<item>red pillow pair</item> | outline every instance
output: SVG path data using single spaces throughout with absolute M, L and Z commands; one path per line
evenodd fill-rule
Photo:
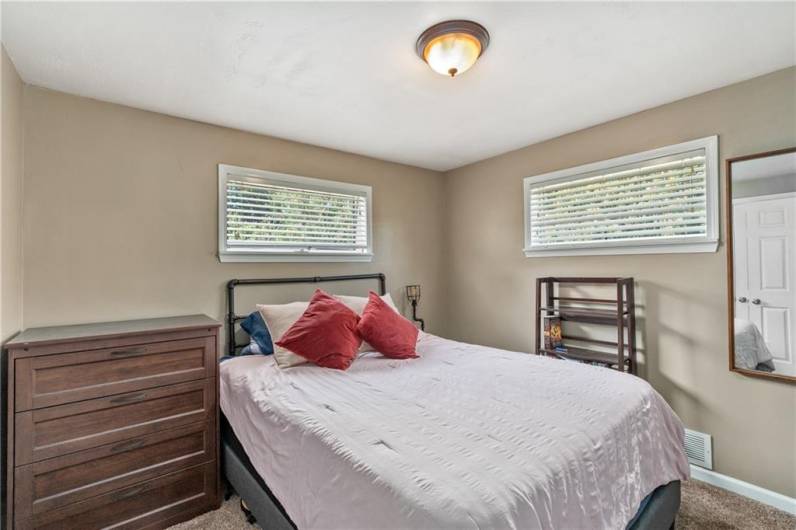
M 418 331 L 414 326 L 391 308 L 375 293 L 370 292 L 368 301 L 361 318 L 353 311 L 342 303 L 318 288 L 314 294 L 303 314 L 275 344 L 295 353 L 320 366 L 344 370 L 352 364 L 363 339 L 387 357 L 402 359 L 416 357 L 415 347 Z

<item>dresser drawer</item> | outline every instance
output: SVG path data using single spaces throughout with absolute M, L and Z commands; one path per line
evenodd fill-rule
M 212 461 L 216 456 L 215 421 L 207 422 L 171 429 L 92 449 L 19 467 L 15 471 L 15 503 L 16 517 L 23 518 L 34 516 L 163 475 L 188 467 Z
M 24 530 L 31 529 L 53 530 L 70 529 L 88 530 L 112 527 L 116 529 L 142 528 L 187 511 L 196 511 L 201 508 L 210 509 L 215 506 L 218 494 L 218 488 L 215 462 L 189 468 L 109 493 L 97 496 L 53 510 L 47 510 L 27 518 L 15 517 L 15 528 Z
M 215 372 L 216 354 L 216 336 L 170 341 L 24 358 L 17 360 L 15 367 L 15 411 L 22 411 L 46 407 L 203 378 L 213 376 Z
M 18 466 L 144 435 L 171 428 L 215 419 L 216 379 L 212 378 L 117 395 L 42 409 L 16 413 L 15 418 L 15 465 Z

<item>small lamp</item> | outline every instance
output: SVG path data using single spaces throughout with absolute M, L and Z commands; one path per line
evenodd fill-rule
M 425 325 L 423 319 L 417 318 L 416 311 L 417 305 L 419 301 L 421 292 L 420 285 L 406 285 L 406 295 L 412 306 L 412 317 L 413 321 L 419 322 L 422 331 L 424 331 Z

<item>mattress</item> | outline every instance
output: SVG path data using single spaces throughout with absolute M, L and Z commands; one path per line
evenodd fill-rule
M 257 472 L 262 476 L 298 528 L 624 528 L 636 513 L 642 500 L 658 486 L 688 477 L 688 465 L 682 448 L 683 426 L 665 402 L 646 382 L 629 374 L 576 363 L 460 343 L 422 333 L 418 345 L 419 359 L 394 361 L 373 353 L 364 354 L 345 372 L 304 365 L 281 371 L 269 356 L 245 356 L 221 363 L 221 407 Z

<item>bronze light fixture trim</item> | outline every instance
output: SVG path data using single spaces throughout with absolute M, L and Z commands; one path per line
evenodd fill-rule
M 425 30 L 418 38 L 416 44 L 416 52 L 435 72 L 454 78 L 472 67 L 489 45 L 490 37 L 488 31 L 481 25 L 475 22 L 467 20 L 450 20 L 438 23 Z

